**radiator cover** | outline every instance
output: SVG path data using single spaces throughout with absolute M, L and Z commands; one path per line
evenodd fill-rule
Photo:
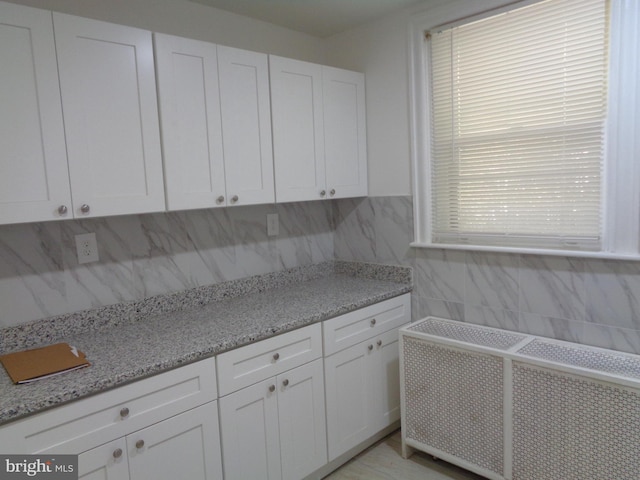
M 400 330 L 403 453 L 408 456 L 410 448 L 421 450 L 492 479 L 535 480 L 620 480 L 640 478 L 640 356 L 633 355 L 442 319 L 429 317 Z

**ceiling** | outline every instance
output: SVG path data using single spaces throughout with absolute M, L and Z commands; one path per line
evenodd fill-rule
M 330 36 L 371 21 L 408 6 L 419 3 L 423 0 L 190 0 L 195 2 L 271 23 L 322 38 Z

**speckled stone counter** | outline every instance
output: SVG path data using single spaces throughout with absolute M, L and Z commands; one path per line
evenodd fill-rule
M 326 263 L 219 284 L 169 295 L 62 316 L 0 331 L 0 353 L 65 341 L 86 353 L 90 367 L 24 385 L 13 385 L 4 369 L 0 368 L 0 424 L 76 399 L 155 374 L 278 334 L 333 317 L 411 291 L 411 272 L 410 268 L 341 262 Z

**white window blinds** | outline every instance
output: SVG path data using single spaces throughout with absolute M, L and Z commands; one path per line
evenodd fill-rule
M 608 6 L 606 0 L 547 0 L 454 27 L 434 30 L 430 33 L 431 112 L 432 118 L 431 165 L 431 229 L 432 243 L 489 245 L 598 250 L 602 240 L 602 182 L 608 59 Z

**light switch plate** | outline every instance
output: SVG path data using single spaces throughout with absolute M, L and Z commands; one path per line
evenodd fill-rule
M 278 214 L 267 214 L 267 235 L 270 236 L 277 236 L 279 233 L 279 221 Z
M 86 234 L 80 234 L 75 236 L 76 247 L 78 258 L 78 262 L 82 264 L 99 261 L 99 257 L 96 237 L 95 233 L 88 233 Z

